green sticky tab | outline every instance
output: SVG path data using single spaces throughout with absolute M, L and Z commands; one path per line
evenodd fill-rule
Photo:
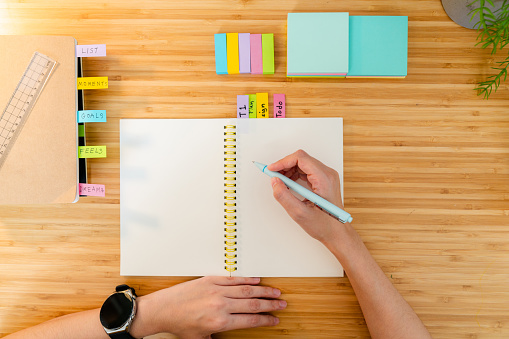
M 256 94 L 249 94 L 249 118 L 257 118 L 257 107 Z
M 262 50 L 263 70 L 263 74 L 274 74 L 274 34 L 262 34 Z
M 78 127 L 78 137 L 85 137 L 85 129 L 83 124 L 79 124 Z
M 105 158 L 106 156 L 106 146 L 79 146 L 78 149 L 78 157 L 81 158 Z

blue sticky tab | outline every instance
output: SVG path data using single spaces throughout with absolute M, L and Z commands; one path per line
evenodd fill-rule
M 216 71 L 217 74 L 228 74 L 227 65 L 227 52 L 226 37 L 226 33 L 223 33 L 214 35 L 215 45 L 215 51 Z
M 80 110 L 82 111 L 77 111 L 78 123 L 99 122 L 106 122 L 106 110 Z

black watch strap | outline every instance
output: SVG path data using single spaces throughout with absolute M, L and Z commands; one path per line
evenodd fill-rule
M 109 333 L 110 338 L 115 339 L 135 339 L 134 337 L 129 334 L 130 333 L 122 332 L 124 333 L 110 334 Z
M 116 286 L 116 292 L 119 292 L 124 291 L 129 289 L 136 298 L 137 296 L 135 290 L 135 289 L 125 284 L 121 285 Z

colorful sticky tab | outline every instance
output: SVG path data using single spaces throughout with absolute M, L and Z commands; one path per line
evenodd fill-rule
M 80 183 L 79 186 L 79 195 L 91 196 L 95 196 L 104 197 L 105 195 L 105 185 L 95 184 L 86 184 Z
M 101 89 L 108 88 L 108 77 L 78 77 L 77 80 L 77 88 L 78 90 L 89 89 Z
M 237 95 L 237 118 L 249 118 L 249 95 Z
M 256 94 L 249 94 L 249 118 L 257 118 L 257 105 Z
M 101 57 L 106 56 L 106 45 L 104 44 L 96 44 L 94 45 L 76 45 L 76 57 Z
M 78 119 L 78 123 L 95 122 L 106 122 L 106 110 L 80 110 L 82 111 L 77 111 Z
M 274 118 L 285 118 L 285 94 L 274 94 L 273 97 L 274 114 Z
M 79 124 L 81 125 L 78 125 L 78 137 L 85 137 L 85 128 L 83 124 Z
M 227 39 L 227 64 L 228 74 L 239 74 L 239 48 L 238 33 L 226 33 Z
M 250 33 L 239 33 L 238 38 L 239 36 L 239 73 L 249 73 L 251 72 L 250 37 Z
M 216 71 L 217 74 L 228 74 L 227 63 L 227 38 L 225 32 L 220 34 L 214 34 L 215 44 L 215 51 Z
M 78 146 L 78 157 L 81 158 L 105 158 L 106 156 L 106 146 Z
M 262 34 L 262 60 L 263 74 L 274 74 L 274 34 Z
M 250 37 L 251 47 L 250 45 L 251 53 L 251 74 L 263 74 L 263 70 L 262 47 L 262 34 L 251 34 Z
M 257 106 L 257 118 L 269 118 L 268 101 L 268 93 L 258 93 L 256 94 Z

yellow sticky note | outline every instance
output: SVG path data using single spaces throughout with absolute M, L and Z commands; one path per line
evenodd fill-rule
M 106 146 L 79 146 L 78 149 L 78 157 L 81 158 L 105 158 L 106 156 Z
M 99 89 L 108 88 L 108 77 L 78 77 L 77 80 L 77 88 L 78 90 L 87 89 Z
M 257 118 L 269 118 L 268 101 L 268 93 L 256 93 L 257 111 Z
M 228 74 L 239 74 L 239 50 L 238 33 L 226 33 L 227 41 L 227 68 Z

